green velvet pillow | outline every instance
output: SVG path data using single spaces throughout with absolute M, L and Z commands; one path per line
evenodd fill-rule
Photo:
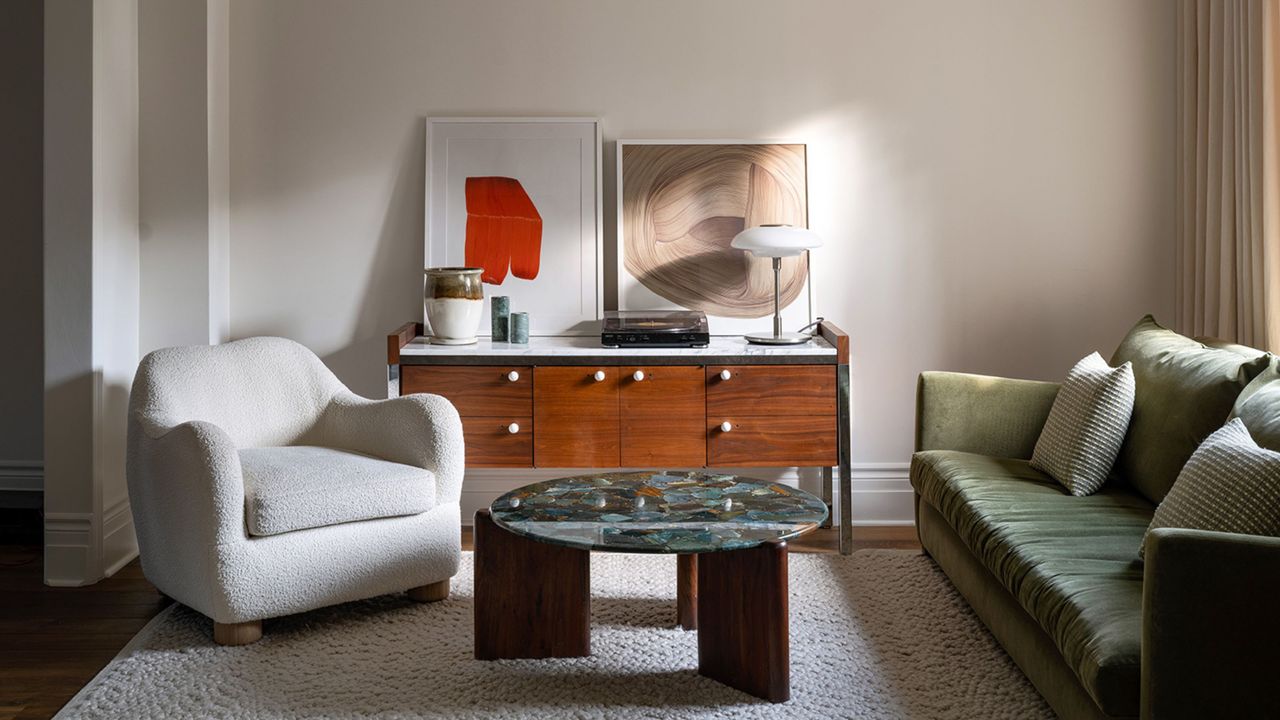
M 1201 442 L 1224 424 L 1242 390 L 1270 363 L 1267 354 L 1251 359 L 1230 350 L 1213 348 L 1164 328 L 1148 314 L 1129 332 L 1111 359 L 1112 367 L 1131 361 L 1135 377 L 1136 395 L 1130 426 L 1116 464 L 1120 476 L 1151 501 L 1158 503 L 1165 497 L 1186 462 Z
M 1230 418 L 1240 418 L 1251 435 L 1258 445 L 1269 450 L 1280 451 L 1280 358 L 1270 357 L 1270 365 L 1252 381 L 1242 392 L 1236 401 Z

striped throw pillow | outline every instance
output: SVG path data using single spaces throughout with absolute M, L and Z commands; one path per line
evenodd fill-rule
M 1144 556 L 1147 538 L 1152 529 L 1165 527 L 1186 528 L 1267 536 L 1280 536 L 1280 453 L 1257 446 L 1241 419 L 1232 420 L 1204 441 L 1187 462 L 1167 495 L 1157 508 L 1143 540 L 1138 556 Z
M 1131 363 L 1127 362 L 1117 368 L 1111 368 L 1096 351 L 1075 365 L 1061 386 L 1033 452 L 1031 465 L 1053 477 L 1075 496 L 1087 496 L 1097 491 L 1107 479 L 1125 438 L 1134 404 L 1135 382 Z

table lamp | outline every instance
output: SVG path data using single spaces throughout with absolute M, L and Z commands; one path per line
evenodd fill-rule
M 770 224 L 749 228 L 736 235 L 731 242 L 731 247 L 750 252 L 754 257 L 771 257 L 774 277 L 774 310 L 772 334 L 755 333 L 746 335 L 745 339 L 751 343 L 775 345 L 801 344 L 808 341 L 811 336 L 796 332 L 783 332 L 781 328 L 780 301 L 780 278 L 781 258 L 799 255 L 808 250 L 822 245 L 821 238 L 811 230 L 788 225 L 774 225 Z

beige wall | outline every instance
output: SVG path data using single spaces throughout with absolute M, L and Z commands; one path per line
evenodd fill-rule
M 887 462 L 898 474 L 911 449 L 914 382 L 919 370 L 939 368 L 1054 379 L 1091 350 L 1111 351 L 1128 325 L 1147 312 L 1170 318 L 1173 298 L 1174 5 L 1163 0 L 1000 0 L 949 2 L 599 0 L 414 2 L 234 1 L 231 10 L 231 329 L 233 336 L 282 333 L 312 346 L 356 391 L 380 394 L 385 332 L 420 313 L 423 197 L 423 117 L 434 115 L 599 115 L 605 132 L 606 298 L 613 298 L 612 141 L 618 138 L 801 138 L 810 144 L 811 223 L 828 241 L 815 256 L 817 311 L 853 334 L 856 462 L 863 468 Z
M 0 355 L 0 453 L 0 505 L 38 503 L 41 484 L 43 393 L 42 249 L 43 123 L 43 6 L 41 0 L 13 0 L 0 4 L 0 99 L 0 135 L 5 149 L 0 167 L 0 239 L 0 325 L 5 335 L 7 351 Z

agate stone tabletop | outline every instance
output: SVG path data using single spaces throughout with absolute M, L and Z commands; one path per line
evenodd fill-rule
M 514 534 L 549 543 L 596 551 L 691 554 L 744 549 L 774 540 L 787 540 L 815 529 L 828 517 L 824 501 L 794 487 L 732 475 L 703 472 L 639 472 L 590 474 L 538 482 L 507 493 L 493 502 L 490 509 L 494 522 Z

